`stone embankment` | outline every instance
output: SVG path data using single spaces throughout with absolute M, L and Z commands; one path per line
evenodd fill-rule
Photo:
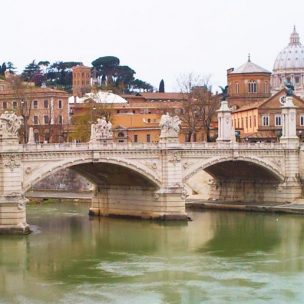
M 287 213 L 300 214 L 304 214 L 304 199 L 299 199 L 292 203 L 284 203 L 286 204 L 278 203 L 262 203 L 236 202 L 209 201 L 205 200 L 192 198 L 187 200 L 186 204 L 186 208 L 197 210 L 215 209 L 220 210 L 226 210 L 245 211 L 264 212 Z

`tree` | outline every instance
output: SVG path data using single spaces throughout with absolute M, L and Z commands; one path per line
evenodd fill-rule
M 159 91 L 160 93 L 164 93 L 165 91 L 165 86 L 163 78 L 160 82 L 159 87 Z
M 153 92 L 153 86 L 148 83 L 143 81 L 139 79 L 135 79 L 131 84 L 131 91 L 135 91 L 139 92 L 144 91 L 149 92 Z
M 9 61 L 8 63 L 7 61 L 7 70 L 11 73 L 15 73 L 16 67 L 15 68 L 13 63 Z
M 101 77 L 103 82 L 105 82 L 108 84 L 112 84 L 114 81 L 114 75 L 115 77 L 117 70 L 118 65 L 119 67 L 120 62 L 119 58 L 118 58 L 114 56 L 103 56 L 105 57 L 100 57 L 93 61 L 92 64 L 95 69 L 96 69 L 97 73 L 97 75 Z
M 91 124 L 96 122 L 98 118 L 105 117 L 107 121 L 111 121 L 112 119 L 113 108 L 113 104 L 105 103 L 99 103 L 98 95 L 96 93 L 96 97 L 88 98 L 85 103 L 81 111 L 78 113 L 73 114 L 72 121 L 72 125 L 74 126 L 73 131 L 69 135 L 69 140 L 75 140 L 83 142 L 88 142 L 90 138 L 91 132 Z
M 5 70 L 6 72 L 7 67 L 5 62 L 3 62 L 1 66 L 0 64 L 0 75 L 3 76 L 5 75 Z
M 23 125 L 20 131 L 20 136 L 23 142 L 27 144 L 28 138 L 28 131 L 29 119 L 31 114 L 32 102 L 32 93 L 33 87 L 31 84 L 24 82 L 20 76 L 16 75 L 13 75 L 7 79 L 10 85 L 14 98 L 15 102 L 17 102 L 17 110 L 16 108 L 17 115 L 21 115 L 23 118 Z
M 37 65 L 34 59 L 31 63 L 26 66 L 21 75 L 22 79 L 29 82 L 33 82 L 36 86 L 41 86 L 44 81 L 46 80 L 44 75 L 39 65 Z
M 72 67 L 73 67 L 82 63 L 81 62 L 71 61 L 67 62 L 59 61 L 50 65 L 47 70 L 46 75 L 47 84 L 51 86 L 63 89 L 69 92 L 71 92 L 72 86 Z M 41 62 L 44 63 L 48 63 L 46 62 Z
M 215 116 L 216 111 L 219 106 L 219 99 L 217 95 L 212 95 L 211 88 L 208 84 L 208 77 L 203 78 L 199 75 L 196 75 L 191 73 L 191 74 L 181 77 L 178 81 L 179 86 L 182 94 L 183 94 L 183 108 L 181 113 L 180 118 L 183 123 L 184 128 L 187 134 L 186 139 L 188 141 L 194 141 L 197 132 L 203 132 L 203 141 L 210 141 L 210 129 L 212 120 Z
M 134 79 L 134 77 L 135 71 L 128 66 L 117 66 L 116 69 L 116 86 L 122 88 L 124 92 L 125 89 L 128 92 L 130 88 L 131 84 Z

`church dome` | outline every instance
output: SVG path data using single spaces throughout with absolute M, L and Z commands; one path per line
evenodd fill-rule
M 273 94 L 284 88 L 284 82 L 287 81 L 292 82 L 295 88 L 294 94 L 304 99 L 304 46 L 301 44 L 299 35 L 294 27 L 293 31 L 290 37 L 290 41 L 287 47 L 284 48 L 278 55 L 275 61 L 273 68 L 273 72 L 271 78 L 271 90 Z
M 290 37 L 290 41 L 287 47 L 284 48 L 278 55 L 275 61 L 273 69 L 274 72 L 283 70 L 304 68 L 304 47 L 300 42 L 300 38 L 298 33 L 297 33 L 295 27 Z

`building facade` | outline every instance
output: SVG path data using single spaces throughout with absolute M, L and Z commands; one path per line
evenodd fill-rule
M 10 79 L 0 81 L 0 113 L 4 113 L 6 111 L 13 111 L 22 116 L 24 121 L 24 126 L 20 138 L 21 142 L 26 142 L 28 138 L 29 127 L 33 127 L 35 142 L 39 143 L 48 142 L 66 142 L 69 125 L 68 100 L 68 95 L 65 91 L 53 89 L 45 87 L 36 87 L 30 83 L 21 83 L 17 78 L 13 79 Z
M 229 92 L 229 96 L 228 99 L 229 105 L 236 109 L 244 105 L 251 104 L 255 102 L 263 100 L 271 96 L 270 89 L 270 77 L 272 73 L 252 62 L 249 55 L 248 61 L 236 69 L 229 69 L 227 72 L 227 80 Z
M 83 95 L 91 90 L 91 68 L 83 65 L 78 65 L 72 68 L 73 86 L 73 96 L 75 96 L 82 97 Z
M 284 89 L 270 97 L 264 100 L 247 105 L 245 105 L 232 112 L 232 122 L 235 129 L 240 136 L 240 140 L 246 140 L 255 142 L 258 141 L 267 141 L 269 142 L 278 141 L 282 134 L 282 99 L 285 97 L 286 93 Z M 302 139 L 304 130 L 304 101 L 300 98 L 296 96 L 293 96 L 293 102 L 297 109 L 296 120 L 297 135 Z

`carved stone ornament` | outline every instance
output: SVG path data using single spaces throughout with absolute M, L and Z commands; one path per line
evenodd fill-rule
M 30 174 L 32 171 L 31 167 L 27 167 L 25 170 L 26 175 L 27 174 Z
M 19 160 L 13 155 L 12 155 L 10 156 L 9 157 L 9 158 L 4 160 L 4 165 L 5 167 L 9 167 L 12 172 L 15 168 L 20 167 L 20 165 L 21 165 Z
M 21 126 L 23 122 L 23 118 L 21 116 L 17 116 L 14 112 L 10 112 L 6 111 L 5 113 L 1 114 L 0 119 L 0 127 L 2 135 L 4 138 L 7 137 L 17 137 L 18 135 L 17 133 Z
M 169 137 L 178 137 L 178 136 L 180 129 L 181 121 L 178 116 L 170 116 L 167 112 L 167 114 L 161 116 L 160 123 L 159 125 L 161 129 L 161 133 L 160 137 L 162 138 Z
M 146 164 L 146 166 L 153 170 L 156 170 L 157 168 L 157 163 L 155 162 L 148 161 L 144 164 Z
M 176 164 L 176 163 L 181 161 L 181 155 L 177 153 L 172 154 L 169 158 L 169 162 L 172 162 L 175 166 Z

